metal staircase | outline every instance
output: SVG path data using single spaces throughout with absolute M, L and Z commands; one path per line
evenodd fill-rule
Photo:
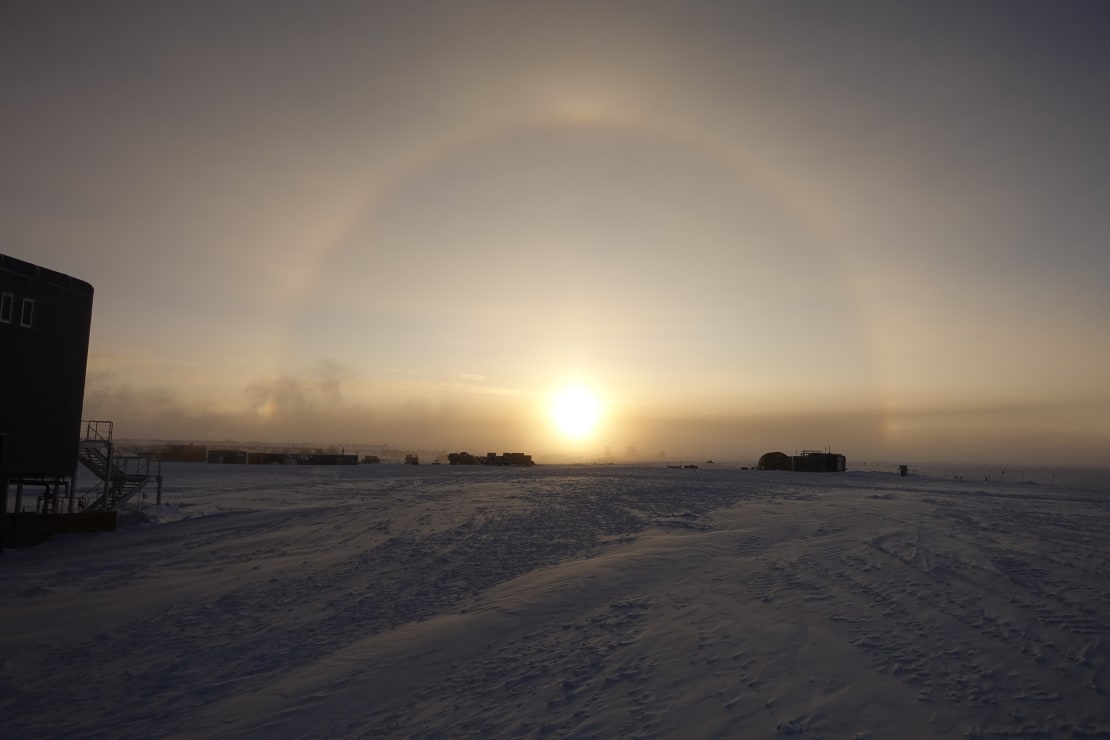
M 115 454 L 112 438 L 113 426 L 112 421 L 84 421 L 84 430 L 79 447 L 79 461 L 98 478 L 98 483 L 81 496 L 81 502 L 90 502 L 83 508 L 88 511 L 114 511 L 142 492 L 151 482 L 156 482 L 159 503 L 161 499 L 162 479 L 160 461 L 140 456 L 127 456 Z

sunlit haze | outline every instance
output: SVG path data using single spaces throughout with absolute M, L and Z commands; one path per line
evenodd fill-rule
M 831 448 L 857 462 L 937 460 L 1096 464 L 1110 460 L 1110 226 L 1106 206 L 1110 193 L 1110 6 L 1102 2 L 740 3 L 705 2 L 97 3 L 13 2 L 0 8 L 0 231 L 2 252 L 88 281 L 96 288 L 84 416 L 114 420 L 121 436 L 156 439 L 388 444 L 409 450 L 527 451 L 539 461 L 705 459 L 752 461 L 765 451 Z

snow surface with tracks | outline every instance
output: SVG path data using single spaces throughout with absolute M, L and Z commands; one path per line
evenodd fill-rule
M 117 533 L 57 536 L 39 546 L 0 554 L 0 710 L 4 738 L 641 737 L 673 738 L 1110 737 L 1110 491 L 1106 475 L 1083 482 L 973 481 L 867 472 L 822 475 L 747 471 L 713 465 L 691 470 L 644 467 L 457 468 L 448 466 L 254 467 L 167 464 L 164 504 L 124 515 Z

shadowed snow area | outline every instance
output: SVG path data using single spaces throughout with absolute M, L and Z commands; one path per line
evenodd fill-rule
M 117 533 L 57 536 L 40 546 L 0 555 L 0 711 L 6 738 L 683 737 L 1110 737 L 1110 491 L 1103 487 L 895 476 L 881 473 L 807 474 L 703 469 L 552 467 L 525 469 L 376 466 L 340 468 L 207 466 L 166 465 L 165 504 L 125 516 Z

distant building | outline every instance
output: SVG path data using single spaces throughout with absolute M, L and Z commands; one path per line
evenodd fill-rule
M 491 452 L 486 455 L 486 464 L 497 466 L 532 466 L 534 463 L 531 456 L 521 452 L 506 452 L 499 456 L 495 453 Z
M 296 456 L 296 464 L 305 465 L 355 465 L 359 462 L 357 454 L 321 453 L 302 455 Z
M 803 451 L 800 455 L 796 455 L 791 458 L 791 470 L 798 472 L 844 472 L 846 468 L 846 459 L 844 455 L 821 451 Z
M 534 465 L 531 455 L 519 452 L 507 452 L 501 455 L 491 452 L 484 457 L 476 456 L 464 451 L 448 454 L 448 462 L 452 465 L 480 465 L 503 466 L 530 466 Z
M 220 449 L 209 449 L 207 452 L 207 462 L 210 464 L 247 464 L 248 460 L 248 452 L 244 450 Z
M 788 471 L 792 469 L 791 458 L 784 453 L 775 451 L 766 453 L 760 457 L 757 463 L 757 469 L 762 470 L 777 470 Z
M 210 449 L 207 454 L 207 463 L 215 464 L 275 465 L 279 464 L 292 465 L 357 465 L 359 456 L 353 454 L 321 453 L 300 453 L 238 450 L 234 449 Z
M 191 444 L 168 444 L 151 452 L 160 459 L 165 462 L 205 462 L 207 458 L 207 448 L 203 445 L 196 445 Z

